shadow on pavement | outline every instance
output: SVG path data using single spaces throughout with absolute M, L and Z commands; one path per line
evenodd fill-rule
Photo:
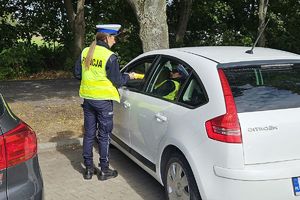
M 145 171 L 132 161 L 124 154 L 115 147 L 111 145 L 110 150 L 110 166 L 114 169 L 118 170 L 119 176 L 118 175 L 119 181 L 123 181 L 123 178 L 129 186 L 144 200 L 164 200 L 164 190 L 162 186 L 151 176 L 145 172 Z M 82 146 L 77 145 L 73 146 L 62 146 L 65 148 L 58 147 L 57 151 L 66 156 L 70 162 L 72 166 L 77 172 L 82 174 L 84 169 L 83 165 L 82 152 Z M 99 153 L 98 152 L 98 145 L 95 141 L 94 145 L 94 149 L 93 153 L 94 161 L 95 166 L 98 166 Z M 68 140 L 79 144 L 79 139 L 69 138 Z M 55 138 L 52 140 L 58 143 L 62 142 L 56 138 Z
M 137 194 L 138 194 L 145 200 L 163 200 L 165 199 L 163 186 L 150 175 L 139 166 L 135 163 L 122 152 L 114 146 L 110 144 L 110 166 L 118 171 L 119 176 L 123 177 L 130 187 L 135 190 Z M 98 154 L 98 145 L 96 149 L 97 154 Z M 99 159 L 99 155 L 93 155 L 98 157 Z
M 74 169 L 80 173 L 82 173 L 84 169 L 82 160 L 79 160 L 77 154 L 73 155 L 75 154 L 71 151 L 71 153 L 67 153 L 70 152 L 65 150 L 73 150 L 81 148 L 81 142 L 79 138 L 72 138 L 72 135 L 74 135 L 72 131 L 65 131 L 63 135 L 63 137 L 54 137 L 50 139 L 50 142 L 55 142 L 56 144 L 56 150 L 67 157 L 70 162 L 70 163 Z M 81 150 L 80 153 L 80 157 L 82 153 L 82 151 Z M 60 135 L 59 133 L 56 135 Z

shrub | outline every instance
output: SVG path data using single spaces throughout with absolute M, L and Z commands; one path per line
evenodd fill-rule
M 59 46 L 55 48 L 45 46 L 39 46 L 35 44 L 29 44 L 22 42 L 18 43 L 10 48 L 3 50 L 0 54 L 0 80 L 11 79 L 16 79 L 20 77 L 24 77 L 41 72 L 48 71 L 57 71 L 61 70 L 70 71 L 74 65 L 74 61 L 70 60 L 70 57 L 62 46 Z
M 34 45 L 29 45 L 25 43 L 17 43 L 17 44 L 13 46 L 10 48 L 2 50 L 0 54 L 0 79 L 10 79 L 29 74 L 34 73 L 44 68 L 45 68 L 45 63 L 43 61 L 43 56 L 39 53 L 38 46 L 33 44 Z

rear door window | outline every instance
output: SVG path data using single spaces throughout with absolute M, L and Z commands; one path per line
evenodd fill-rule
M 193 107 L 197 107 L 204 104 L 208 101 L 206 93 L 204 89 L 195 75 L 192 75 L 186 87 L 183 92 L 183 95 L 180 96 L 179 102 L 187 105 Z
M 238 112 L 244 112 L 259 111 L 279 109 L 295 108 L 300 107 L 300 64 L 283 64 L 277 65 L 273 65 L 266 65 L 241 67 L 227 68 L 222 69 L 226 75 L 234 97 Z

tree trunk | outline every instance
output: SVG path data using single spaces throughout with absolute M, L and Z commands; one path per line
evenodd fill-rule
M 269 0 L 260 0 L 259 3 L 259 23 L 258 34 L 262 31 L 263 31 L 263 27 L 265 26 L 266 20 L 267 11 L 268 5 Z M 265 33 L 264 31 L 261 35 L 261 37 L 260 37 L 258 42 L 258 46 L 263 47 L 265 47 L 266 43 L 266 40 Z
M 73 53 L 73 58 L 76 59 L 80 54 L 84 46 L 85 30 L 84 8 L 85 0 L 78 0 L 76 14 L 74 11 L 72 3 L 72 0 L 64 0 L 65 7 L 66 9 L 67 15 L 71 29 L 74 35 L 73 50 L 72 55 Z
M 166 11 L 166 0 L 127 0 L 131 6 L 134 10 L 138 20 L 140 26 L 140 30 L 139 34 L 143 45 L 143 51 L 146 52 L 152 50 L 169 48 L 169 42 L 168 31 Z
M 180 7 L 181 7 L 178 24 L 176 32 L 176 43 L 179 45 L 177 46 L 182 46 L 184 37 L 187 27 L 187 26 L 192 9 L 192 1 L 194 0 L 184 0 L 179 3 L 181 4 Z
M 23 23 L 24 29 L 23 33 L 24 38 L 23 39 L 27 45 L 30 45 L 31 43 L 32 36 L 29 31 L 25 31 L 28 30 L 28 22 L 26 22 L 26 19 L 24 24 Z M 23 0 L 21 2 L 22 9 L 21 10 L 23 20 L 24 18 L 25 20 L 27 15 L 26 2 Z

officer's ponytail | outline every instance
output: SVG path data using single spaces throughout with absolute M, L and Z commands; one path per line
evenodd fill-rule
M 96 44 L 96 37 L 95 39 L 90 45 L 89 50 L 87 56 L 87 58 L 85 60 L 85 68 L 88 69 L 89 69 L 89 67 L 91 63 L 91 61 L 93 57 L 94 51 Z
M 84 65 L 86 69 L 89 69 L 89 67 L 91 63 L 93 56 L 95 48 L 97 41 L 103 41 L 107 43 L 106 39 L 109 35 L 105 33 L 98 32 L 95 37 L 95 39 L 90 45 L 86 60 L 85 61 Z

